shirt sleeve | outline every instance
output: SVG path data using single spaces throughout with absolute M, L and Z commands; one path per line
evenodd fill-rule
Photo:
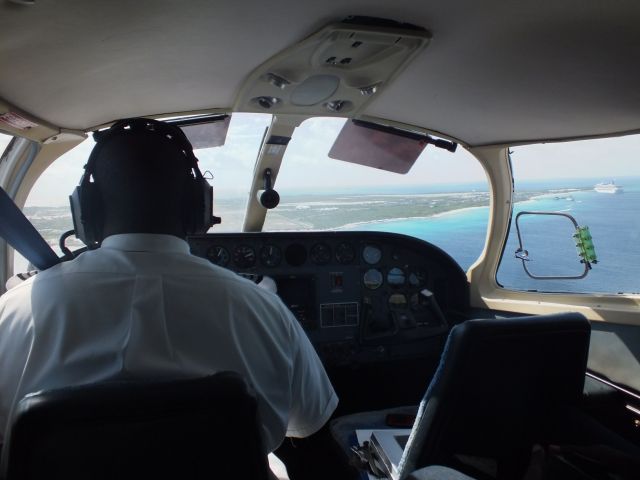
M 15 292 L 8 292 L 0 298 L 0 445 L 5 435 L 5 431 L 9 423 L 9 418 L 21 380 L 32 342 L 33 329 L 30 315 L 27 312 L 30 305 L 29 294 L 30 290 L 17 287 L 21 291 Z
M 338 403 L 338 398 L 333 388 L 322 364 L 304 331 L 295 318 L 290 314 L 292 318 L 292 344 L 294 353 L 293 360 L 292 395 L 292 401 L 290 415 L 286 435 L 290 437 L 306 437 L 318 431 L 330 418 Z

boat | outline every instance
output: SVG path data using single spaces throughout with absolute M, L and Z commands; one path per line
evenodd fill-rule
M 605 182 L 599 183 L 594 186 L 594 191 L 601 193 L 605 193 L 614 194 L 623 193 L 623 187 L 619 185 L 616 185 L 614 181 L 609 182 Z

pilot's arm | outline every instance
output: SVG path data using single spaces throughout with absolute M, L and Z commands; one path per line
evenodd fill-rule
M 330 418 L 338 403 L 338 398 L 333 388 L 322 364 L 308 338 L 301 326 L 294 317 L 292 324 L 293 367 L 292 390 L 292 403 L 286 435 L 290 437 L 306 437 L 318 431 Z

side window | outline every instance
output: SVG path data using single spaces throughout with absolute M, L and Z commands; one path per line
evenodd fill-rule
M 625 137 L 514 147 L 511 155 L 515 189 L 515 202 L 510 233 L 497 274 L 497 282 L 508 289 L 582 293 L 640 293 L 640 256 L 637 247 L 640 236 L 640 218 L 637 213 L 640 206 L 640 165 L 637 161 L 640 151 L 640 135 Z M 542 212 L 554 212 L 573 216 L 580 226 L 587 226 L 593 242 L 596 259 L 585 278 L 541 280 L 531 278 L 524 270 L 523 263 L 515 254 L 520 247 L 515 221 L 518 214 L 525 211 Z M 536 276 L 579 276 L 585 271 L 577 252 L 574 226 L 568 219 L 558 215 L 520 215 L 520 234 L 525 251 L 527 269 Z
M 56 160 L 38 179 L 32 188 L 27 198 L 23 212 L 58 255 L 63 255 L 58 246 L 61 234 L 73 228 L 68 198 L 76 186 L 83 172 L 83 168 L 94 145 L 94 140 L 90 137 Z M 28 262 L 16 252 L 14 256 L 14 272 L 21 272 L 27 270 Z M 66 244 L 73 249 L 83 246 L 75 237 L 69 237 Z
M 444 249 L 466 270 L 478 257 L 484 246 L 488 221 L 489 196 L 486 175 L 480 163 L 461 146 L 453 153 L 431 146 L 426 148 L 408 173 L 399 174 L 329 158 L 328 153 L 344 124 L 345 119 L 327 118 L 314 118 L 305 121 L 295 132 L 286 152 L 275 186 L 281 197 L 280 205 L 267 213 L 264 230 L 340 230 L 381 231 L 405 234 L 428 241 Z
M 10 142 L 13 138 L 11 135 L 0 132 L 0 156 L 2 156 L 3 155 L 6 148 Z

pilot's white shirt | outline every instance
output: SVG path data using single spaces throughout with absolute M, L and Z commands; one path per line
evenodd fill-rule
M 0 297 L 0 434 L 6 430 L 14 405 L 27 393 L 66 386 L 90 383 L 122 376 L 149 377 L 180 377 L 205 376 L 221 370 L 238 371 L 256 390 L 266 449 L 273 452 L 286 436 L 303 437 L 314 433 L 326 422 L 336 407 L 338 400 L 322 365 L 301 326 L 276 295 L 231 272 L 190 254 L 187 242 L 169 235 L 127 234 L 106 237 L 100 249 L 82 254 L 75 260 L 58 265 L 31 278 Z

